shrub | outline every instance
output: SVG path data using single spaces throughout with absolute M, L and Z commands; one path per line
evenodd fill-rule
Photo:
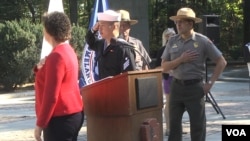
M 36 50 L 37 50 L 35 42 L 36 42 L 36 38 L 34 34 L 29 30 L 27 29 L 31 29 L 33 28 L 27 26 L 31 25 L 27 22 L 27 21 L 22 24 L 16 21 L 7 21 L 2 25 L 0 27 L 0 67 L 1 67 L 0 74 L 0 85 L 2 85 L 4 89 L 8 91 L 13 90 L 18 86 L 16 85 L 21 85 L 27 82 L 31 78 L 32 74 L 32 68 L 37 59 L 33 56 L 36 54 Z M 23 30 L 21 26 L 25 26 L 24 25 L 28 27 Z
M 0 73 L 0 86 L 3 86 L 4 90 L 9 91 L 14 90 L 18 85 L 22 85 L 28 82 L 34 82 L 33 67 L 40 59 L 41 50 L 43 41 L 43 37 L 42 24 L 34 24 L 25 19 L 18 21 L 7 21 L 2 24 L 0 22 L 0 68 L 1 66 Z M 80 58 L 82 54 L 85 34 L 86 32 L 84 28 L 78 26 L 72 25 L 72 38 L 70 41 L 71 44 Z
M 238 60 L 242 55 L 243 57 L 243 51 L 242 47 L 235 45 L 236 46 L 232 46 L 229 50 L 229 53 L 230 57 L 234 60 Z
M 83 48 L 85 40 L 86 31 L 85 28 L 83 28 L 77 25 L 73 25 L 72 28 L 72 37 L 70 41 L 70 43 L 75 50 L 79 58 L 80 56 L 81 58 L 82 54 Z

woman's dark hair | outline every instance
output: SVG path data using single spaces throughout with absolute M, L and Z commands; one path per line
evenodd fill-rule
M 70 39 L 71 37 L 71 26 L 70 21 L 67 15 L 62 12 L 59 12 L 55 11 L 57 12 L 46 13 L 44 14 L 42 19 L 44 27 L 47 33 L 51 35 L 57 42 L 63 42 Z

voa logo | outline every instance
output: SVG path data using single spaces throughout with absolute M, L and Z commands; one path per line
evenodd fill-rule
M 222 125 L 222 141 L 228 141 L 234 139 L 232 140 L 236 140 L 236 139 L 240 141 L 250 141 L 250 125 Z
M 246 133 L 244 129 L 226 129 L 227 136 L 246 136 Z

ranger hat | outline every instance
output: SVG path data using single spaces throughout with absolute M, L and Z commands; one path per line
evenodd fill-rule
M 199 23 L 202 22 L 202 19 L 196 17 L 196 15 L 194 11 L 190 8 L 185 7 L 183 8 L 182 8 L 177 11 L 177 15 L 175 16 L 171 16 L 170 19 L 174 21 L 178 20 L 179 19 L 190 19 L 194 21 L 195 23 Z
M 133 25 L 139 22 L 136 20 L 134 20 L 130 19 L 130 13 L 127 11 L 122 9 L 117 11 L 117 12 L 121 14 L 121 21 L 126 21 L 130 23 L 130 25 Z

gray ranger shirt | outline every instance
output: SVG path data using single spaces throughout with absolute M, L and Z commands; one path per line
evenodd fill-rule
M 204 77 L 205 71 L 205 63 L 207 58 L 208 58 L 213 61 L 215 60 L 222 55 L 221 51 L 213 44 L 211 40 L 207 39 L 209 38 L 195 31 L 191 38 L 185 41 L 183 40 L 179 34 L 176 35 L 170 38 L 162 55 L 161 58 L 165 60 L 170 61 L 175 59 L 181 56 L 182 53 L 188 50 L 193 50 L 197 52 L 198 53 L 198 57 L 195 61 L 180 64 L 179 66 L 174 69 L 173 70 L 173 77 L 177 79 L 187 80 L 190 79 L 201 79 Z

